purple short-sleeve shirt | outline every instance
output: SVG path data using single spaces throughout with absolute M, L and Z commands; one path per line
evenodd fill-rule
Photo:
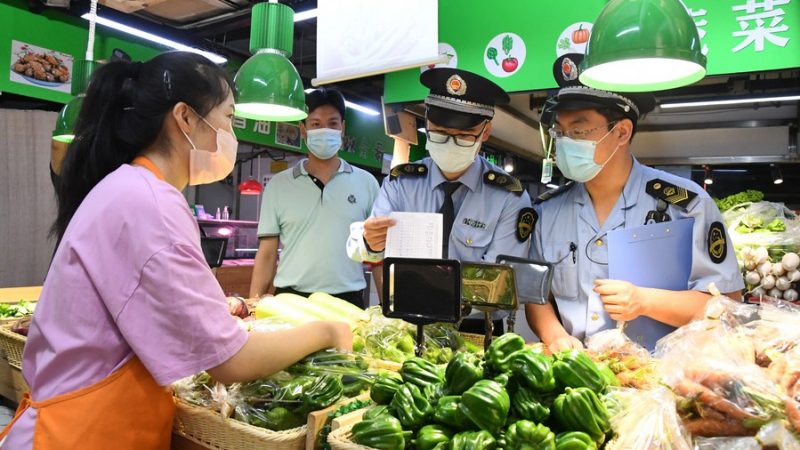
M 89 193 L 70 222 L 53 260 L 29 333 L 23 357 L 23 374 L 31 389 L 32 399 L 41 401 L 97 383 L 125 364 L 135 354 L 160 385 L 168 385 L 181 378 L 217 366 L 230 358 L 244 346 L 247 335 L 229 314 L 224 294 L 205 261 L 200 245 L 198 227 L 181 192 L 141 167 L 124 165 L 105 178 Z M 31 407 L 13 427 L 2 448 L 31 449 L 36 411 Z

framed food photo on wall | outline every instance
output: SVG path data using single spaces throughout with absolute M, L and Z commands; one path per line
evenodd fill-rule
M 9 80 L 13 82 L 61 92 L 69 94 L 71 90 L 73 62 L 73 57 L 68 54 L 18 41 L 12 40 Z
M 301 145 L 301 135 L 299 126 L 294 124 L 281 122 L 277 124 L 276 131 L 276 144 L 294 148 L 300 149 Z

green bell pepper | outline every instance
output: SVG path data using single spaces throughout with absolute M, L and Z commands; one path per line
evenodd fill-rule
M 300 427 L 306 424 L 306 418 L 283 407 L 279 406 L 264 412 L 258 411 L 247 416 L 247 422 L 252 425 L 263 428 L 269 429 L 275 431 L 281 431 Z
M 599 393 L 603 391 L 607 385 L 607 381 L 601 373 L 599 368 L 589 357 L 586 353 L 578 350 L 570 350 L 559 353 L 556 357 L 556 361 L 553 365 L 553 370 L 556 380 L 561 386 L 574 388 L 585 387 Z
M 343 395 L 346 397 L 356 397 L 363 391 L 369 387 L 367 381 L 363 379 L 349 376 L 345 376 L 342 378 L 343 386 Z
M 369 409 L 362 415 L 362 420 L 371 420 L 379 417 L 385 415 L 393 415 L 390 407 L 386 405 L 378 405 Z
M 403 383 L 401 379 L 386 374 L 382 374 L 377 377 L 370 390 L 370 397 L 375 403 L 383 405 L 390 403 L 396 392 Z
M 525 348 L 525 340 L 520 336 L 513 333 L 506 333 L 493 341 L 490 345 L 485 355 L 486 365 L 497 373 L 504 373 L 510 371 L 510 364 L 512 356 L 517 352 Z
M 400 421 L 404 429 L 417 429 L 423 426 L 433 415 L 433 408 L 417 386 L 412 384 L 404 384 L 396 393 L 390 405 Z
M 344 389 L 340 376 L 332 375 L 322 375 L 317 380 L 304 394 L 302 398 L 302 404 L 298 410 L 304 414 L 326 408 L 336 402 L 342 397 Z
M 533 389 L 538 392 L 548 392 L 553 391 L 556 387 L 556 382 L 554 377 L 552 360 L 549 357 L 530 348 L 528 348 L 513 354 L 510 363 L 510 367 L 515 380 L 519 383 Z
M 573 388 L 567 387 L 565 392 L 557 397 L 553 406 L 553 413 L 556 420 L 565 431 L 583 431 L 592 437 L 599 445 L 605 440 L 605 435 L 610 429 L 609 418 L 606 408 L 595 393 L 591 389 L 583 387 Z
M 307 390 L 315 384 L 317 377 L 304 375 L 300 375 L 281 385 L 280 386 L 276 395 L 276 400 L 281 401 L 292 401 L 299 400 Z
M 435 407 L 438 402 L 445 394 L 444 383 L 437 383 L 435 384 L 430 384 L 426 386 L 422 390 L 423 394 L 428 400 L 431 405 Z
M 460 407 L 461 396 L 445 396 L 440 399 L 434 411 L 434 421 L 459 431 L 468 430 L 474 426 L 470 419 L 464 413 Z
M 445 388 L 448 395 L 460 395 L 468 389 L 478 381 L 483 379 L 484 373 L 480 360 L 476 355 L 470 353 L 462 352 L 456 354 L 454 358 L 448 363 L 445 373 Z
M 492 380 L 481 380 L 476 383 L 461 396 L 461 408 L 464 413 L 479 429 L 487 431 L 493 434 L 497 434 L 506 421 L 510 407 L 510 399 L 508 393 L 504 387 L 498 383 Z
M 547 426 L 526 420 L 520 420 L 510 425 L 507 430 L 505 436 L 506 444 L 504 450 L 555 450 L 555 434 Z
M 352 438 L 353 442 L 364 446 L 382 450 L 403 450 L 406 445 L 405 434 L 398 419 L 388 415 L 384 415 L 374 419 L 362 421 L 355 424 L 352 429 Z
M 555 450 L 597 450 L 597 446 L 591 436 L 583 432 L 574 431 L 572 432 L 559 433 L 556 437 L 556 443 Z
M 434 424 L 429 424 L 421 428 L 418 433 L 415 442 L 415 446 L 416 450 L 432 450 L 441 443 L 445 443 L 449 442 L 454 433 L 448 428 L 442 425 Z
M 532 421 L 536 423 L 542 423 L 546 421 L 550 415 L 550 409 L 542 403 L 534 392 L 530 389 L 521 385 L 511 396 L 511 408 L 517 418 Z
M 483 431 L 470 431 L 459 433 L 454 435 L 450 443 L 450 450 L 493 450 L 496 448 L 497 442 L 490 432 Z
M 411 383 L 422 389 L 429 384 L 436 384 L 444 381 L 444 377 L 439 368 L 434 364 L 422 358 L 417 357 L 413 357 L 404 362 L 400 370 L 400 374 L 405 383 Z
M 597 363 L 596 365 L 601 375 L 605 381 L 607 386 L 621 386 L 615 374 L 611 369 L 608 364 L 602 363 Z

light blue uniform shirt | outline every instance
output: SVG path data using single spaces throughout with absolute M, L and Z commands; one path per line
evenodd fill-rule
M 708 284 L 713 282 L 722 293 L 740 291 L 744 287 L 730 238 L 726 239 L 728 248 L 726 259 L 718 264 L 713 262 L 708 253 L 707 237 L 712 223 L 723 221 L 720 213 L 712 199 L 701 187 L 689 180 L 642 165 L 634 159 L 631 173 L 620 197 L 603 226 L 598 224 L 593 205 L 584 184 L 576 183 L 570 190 L 535 206 L 539 218 L 534 230 L 531 254 L 532 259 L 555 263 L 552 289 L 563 325 L 568 333 L 582 340 L 600 331 L 615 327 L 615 323 L 605 311 L 600 296 L 593 291 L 593 280 L 608 278 L 608 258 L 606 236 L 612 230 L 644 226 L 648 212 L 657 208 L 657 199 L 646 193 L 646 182 L 657 178 L 699 194 L 684 209 L 670 204 L 667 211 L 672 220 L 694 217 L 691 273 L 688 289 L 706 292 Z M 639 318 L 626 324 L 626 334 L 652 351 L 656 341 L 673 330 L 671 326 L 646 318 Z M 573 261 L 572 243 L 576 249 Z
M 278 236 L 283 246 L 274 285 L 308 293 L 320 291 L 332 294 L 362 290 L 366 285 L 361 264 L 350 259 L 344 249 L 351 222 L 364 221 L 368 217 L 379 189 L 377 181 L 372 175 L 341 160 L 339 170 L 323 189 L 318 187 L 304 168 L 305 159 L 291 169 L 283 171 L 274 176 L 267 186 L 264 194 L 258 231 L 259 237 Z
M 505 174 L 502 170 L 479 156 L 458 180 L 463 185 L 454 192 L 453 199 L 456 215 L 449 241 L 449 258 L 464 261 L 485 261 L 494 263 L 498 254 L 521 256 L 528 255 L 530 239 L 521 242 L 515 237 L 520 210 L 531 206 L 529 195 L 524 191 L 519 195 L 502 187 L 489 184 L 484 181 L 484 174 L 493 171 Z M 440 184 L 448 182 L 429 156 L 418 162 L 428 168 L 426 175 L 420 176 L 402 174 L 393 180 L 385 179 L 372 210 L 372 216 L 387 216 L 392 212 L 415 212 L 438 213 L 444 203 L 444 191 Z

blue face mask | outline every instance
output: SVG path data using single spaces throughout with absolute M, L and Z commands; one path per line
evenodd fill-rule
M 613 127 L 604 137 L 597 141 L 585 140 L 577 140 L 564 136 L 556 139 L 556 162 L 559 169 L 566 178 L 579 182 L 588 182 L 597 176 L 603 168 L 614 155 L 620 146 L 618 145 L 606 161 L 602 164 L 595 163 L 594 158 L 595 151 L 597 144 L 607 137 L 613 131 Z
M 323 128 L 307 130 L 307 144 L 311 153 L 321 160 L 326 160 L 335 156 L 342 146 L 342 131 L 336 129 Z

